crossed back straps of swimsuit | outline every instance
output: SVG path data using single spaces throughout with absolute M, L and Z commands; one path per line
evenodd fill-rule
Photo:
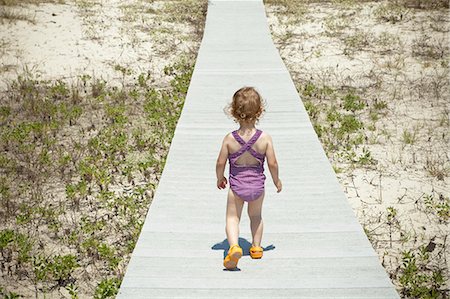
M 245 152 L 247 151 L 256 159 L 260 162 L 260 165 L 264 163 L 264 159 L 265 155 L 259 153 L 252 148 L 252 147 L 258 139 L 262 133 L 262 131 L 257 129 L 256 132 L 248 142 L 245 142 L 238 134 L 237 130 L 232 132 L 232 134 L 235 139 L 238 143 L 242 145 L 242 147 L 236 152 L 229 155 L 230 159 L 233 159 L 233 163 L 236 164 L 236 160 Z

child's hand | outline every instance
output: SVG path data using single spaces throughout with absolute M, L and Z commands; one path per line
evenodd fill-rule
M 225 177 L 221 177 L 223 178 L 217 180 L 217 187 L 220 189 L 225 189 L 227 184 L 227 179 Z
M 280 179 L 278 179 L 278 180 L 275 184 L 275 185 L 277 189 L 277 193 L 280 193 L 282 190 L 282 183 Z

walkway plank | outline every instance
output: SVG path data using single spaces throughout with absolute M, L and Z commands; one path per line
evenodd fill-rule
M 233 295 L 239 298 L 261 297 L 270 298 L 400 298 L 394 288 L 349 205 L 315 133 L 289 74 L 272 42 L 262 0 L 233 1 L 211 0 L 209 4 L 205 32 L 185 104 L 176 129 L 164 171 L 119 292 L 118 298 L 225 298 Z M 280 166 L 280 173 L 284 186 L 283 193 L 277 194 L 268 173 L 264 210 L 265 232 L 263 238 L 265 253 L 262 260 L 252 260 L 247 256 L 251 238 L 248 218 L 244 216 L 241 225 L 241 245 L 246 253 L 239 263 L 240 271 L 223 271 L 222 260 L 228 247 L 224 231 L 226 192 L 215 188 L 215 162 L 223 136 L 237 126 L 223 114 L 223 110 L 234 92 L 243 85 L 256 86 L 267 102 L 267 111 L 259 127 L 272 134 Z

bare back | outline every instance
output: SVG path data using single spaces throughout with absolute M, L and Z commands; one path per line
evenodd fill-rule
M 239 165 L 246 166 L 259 165 L 260 163 L 250 152 L 246 151 L 236 160 L 236 164 Z M 267 134 L 263 132 L 257 140 L 252 146 L 251 148 L 260 154 L 265 155 L 267 148 L 268 142 L 267 138 Z M 229 153 L 232 154 L 239 151 L 242 146 L 230 133 L 227 137 L 229 142 L 227 144 Z M 246 142 L 248 142 L 252 136 L 247 137 L 243 136 L 239 136 Z

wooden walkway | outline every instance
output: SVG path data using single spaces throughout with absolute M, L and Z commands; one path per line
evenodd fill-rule
M 212 0 L 209 5 L 205 31 L 185 105 L 178 123 L 164 171 L 117 298 L 279 298 L 399 298 L 394 288 L 349 205 L 309 120 L 289 74 L 272 42 L 262 0 L 226 1 Z M 276 193 L 269 174 L 266 183 L 266 195 L 263 212 L 265 230 L 262 244 L 266 250 L 262 260 L 251 260 L 248 254 L 251 238 L 248 218 L 243 212 L 240 243 L 245 253 L 239 264 L 240 271 L 223 271 L 222 260 L 228 248 L 224 229 L 225 223 L 226 191 L 216 189 L 215 164 L 222 139 L 226 133 L 236 128 L 235 124 L 225 116 L 223 109 L 235 91 L 244 85 L 255 86 L 267 101 L 267 111 L 259 127 L 272 135 L 280 167 L 280 176 L 284 184 L 282 193 Z

